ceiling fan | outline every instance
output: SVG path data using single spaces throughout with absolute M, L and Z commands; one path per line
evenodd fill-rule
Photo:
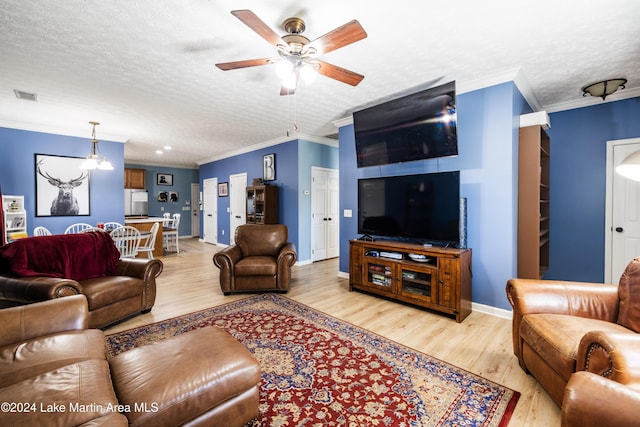
M 280 36 L 276 33 L 256 15 L 251 10 L 236 10 L 231 13 L 277 49 L 279 58 L 262 58 L 221 63 L 215 65 L 223 71 L 272 64 L 276 64 L 276 71 L 284 79 L 280 95 L 289 95 L 294 93 L 299 79 L 314 75 L 318 73 L 325 76 L 354 86 L 358 85 L 365 76 L 318 59 L 319 56 L 366 38 L 367 34 L 357 20 L 353 20 L 312 41 L 302 35 L 306 27 L 304 21 L 300 18 L 294 17 L 286 19 L 283 23 L 283 27 L 287 34 Z

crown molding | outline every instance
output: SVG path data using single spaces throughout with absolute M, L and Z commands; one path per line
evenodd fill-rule
M 60 135 L 91 139 L 91 130 L 88 128 L 80 130 L 80 129 L 61 126 L 57 126 L 45 124 L 39 124 L 27 122 L 22 122 L 0 119 L 0 127 L 21 130 Z M 104 133 L 100 132 L 100 141 L 106 141 L 124 143 L 126 143 L 130 138 L 120 135 Z
M 338 147 L 338 141 L 330 138 L 314 136 L 300 133 L 297 133 L 291 136 L 283 136 L 242 148 L 204 159 L 197 162 L 198 165 L 201 165 L 255 151 L 288 142 L 299 140 L 303 140 L 315 143 L 336 147 Z

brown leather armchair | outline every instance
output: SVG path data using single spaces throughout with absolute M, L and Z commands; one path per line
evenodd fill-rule
M 297 256 L 294 243 L 288 241 L 288 230 L 286 226 L 281 224 L 247 224 L 237 227 L 235 234 L 235 244 L 227 247 L 213 255 L 213 263 L 220 269 L 220 284 L 222 291 L 226 296 L 232 293 L 270 291 L 287 292 L 291 275 L 291 268 L 296 261 Z
M 640 407 L 640 383 L 633 386 L 624 385 L 592 373 L 581 371 L 572 375 L 567 385 L 562 406 L 561 427 L 623 427 L 640 426 L 640 419 L 637 414 Z
M 508 281 L 506 290 L 508 299 L 513 308 L 513 324 L 512 328 L 513 348 L 521 367 L 535 378 L 558 405 L 562 405 L 566 385 L 574 371 L 588 371 L 623 384 L 640 384 L 640 258 L 636 258 L 627 267 L 618 285 L 608 284 L 526 279 L 512 279 Z

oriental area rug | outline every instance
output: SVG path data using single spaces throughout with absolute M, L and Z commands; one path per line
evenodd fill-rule
M 224 329 L 245 345 L 260 362 L 262 376 L 259 415 L 253 426 L 464 426 L 501 427 L 507 425 L 520 396 L 517 392 L 483 378 L 277 294 L 260 294 L 216 307 L 107 336 L 109 356 L 199 328 L 212 325 Z

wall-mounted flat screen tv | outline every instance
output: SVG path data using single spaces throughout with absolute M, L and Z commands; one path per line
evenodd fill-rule
M 457 122 L 455 81 L 440 86 L 428 89 L 374 106 L 353 113 L 354 132 L 358 167 L 362 167 L 412 161 L 458 154 L 457 133 L 456 129 Z
M 358 233 L 374 237 L 385 237 L 409 239 L 423 243 L 458 245 L 460 240 L 460 180 L 459 171 L 453 171 L 412 175 L 358 179 Z

